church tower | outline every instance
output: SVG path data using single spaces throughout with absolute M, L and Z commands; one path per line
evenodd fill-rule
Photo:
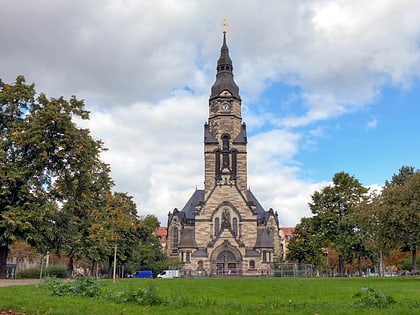
M 181 276 L 234 276 L 271 274 L 273 270 L 273 260 L 280 255 L 280 241 L 278 215 L 271 209 L 266 212 L 247 186 L 247 145 L 246 126 L 241 117 L 241 100 L 238 87 L 234 80 L 232 62 L 227 44 L 225 25 L 220 56 L 217 62 L 216 79 L 211 89 L 208 108 L 208 120 L 204 126 L 204 158 L 205 162 L 204 179 L 204 190 L 196 190 L 181 211 L 176 209 L 168 214 L 168 235 L 166 249 L 167 256 L 177 258 L 182 262 Z

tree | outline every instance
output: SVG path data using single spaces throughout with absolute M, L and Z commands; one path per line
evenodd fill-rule
M 128 267 L 133 271 L 137 269 L 150 269 L 155 274 L 161 271 L 166 263 L 166 258 L 163 253 L 161 244 L 159 238 L 154 233 L 155 229 L 159 226 L 159 220 L 153 215 L 148 215 L 145 217 L 140 219 L 140 225 L 137 232 L 140 240 L 138 244 L 134 248 L 131 258 L 127 262 Z
M 300 222 L 296 227 L 293 235 L 288 244 L 287 249 L 287 260 L 293 261 L 297 261 L 299 263 L 305 263 L 312 264 L 316 267 L 319 267 L 322 263 L 322 253 L 323 241 L 321 236 L 314 228 L 314 218 L 302 218 Z
M 99 154 L 104 150 L 102 142 L 94 140 L 87 129 L 81 129 L 73 122 L 73 118 L 89 119 L 89 113 L 85 110 L 83 101 L 77 100 L 74 96 L 67 100 L 62 97 L 49 99 L 43 94 L 36 95 L 34 84 L 27 85 L 23 76 L 18 76 L 14 84 L 6 84 L 0 81 L 0 183 L 1 187 L 0 200 L 0 278 L 5 277 L 5 270 L 9 245 L 16 240 L 22 240 L 37 246 L 40 250 L 45 251 L 61 244 L 63 240 L 78 239 L 71 234 L 86 215 L 77 215 L 83 212 L 86 206 L 95 203 L 100 189 L 108 190 L 111 184 L 108 176 L 109 170 L 108 166 L 100 161 Z M 60 234 L 66 230 L 65 238 Z M 73 218 L 66 221 L 65 218 Z
M 319 192 L 315 192 L 312 196 L 312 203 L 309 203 L 309 207 L 316 218 L 317 226 L 315 227 L 322 237 L 333 244 L 339 255 L 339 274 L 344 275 L 344 260 L 351 260 L 355 256 L 359 256 L 364 254 L 363 238 L 356 223 L 356 213 L 362 203 L 366 198 L 367 188 L 363 187 L 357 179 L 344 172 L 339 172 L 334 175 L 333 180 L 333 185 L 326 186 Z
M 380 206 L 378 211 L 378 215 L 382 223 L 382 228 L 381 233 L 383 239 L 387 238 L 390 245 L 398 246 L 403 251 L 410 251 L 412 256 L 412 264 L 411 269 L 416 271 L 416 266 L 417 247 L 419 246 L 420 232 L 420 171 L 414 172 L 414 167 L 402 167 L 398 175 L 394 175 L 390 183 L 386 183 L 383 189 L 381 199 L 378 201 Z
M 140 239 L 138 231 L 141 223 L 137 216 L 136 206 L 131 197 L 125 193 L 110 193 L 106 195 L 106 203 L 104 209 L 94 209 L 89 213 L 94 222 L 89 229 L 89 239 L 94 243 L 96 248 L 100 254 L 96 257 L 92 257 L 92 260 L 97 260 L 104 256 L 108 261 L 108 276 L 112 278 L 112 263 L 116 268 L 116 262 L 114 258 L 115 250 L 117 250 L 116 257 L 119 262 L 124 262 L 131 257 L 132 253 L 136 246 L 140 243 Z

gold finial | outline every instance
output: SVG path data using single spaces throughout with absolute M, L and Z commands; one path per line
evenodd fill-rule
M 222 25 L 223 27 L 223 33 L 225 33 L 226 35 L 227 31 L 227 27 L 228 25 L 225 18 L 224 21 Z

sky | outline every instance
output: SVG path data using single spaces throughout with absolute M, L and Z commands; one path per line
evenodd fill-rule
M 181 209 L 196 189 L 203 189 L 204 172 L 203 125 L 207 120 L 210 89 L 215 80 L 217 61 L 222 43 L 222 22 L 227 21 L 227 41 L 242 102 L 242 116 L 248 131 L 248 185 L 264 207 L 278 212 L 281 226 L 294 226 L 303 218 L 311 215 L 308 205 L 314 192 L 329 184 L 335 173 L 344 171 L 355 177 L 365 186 L 378 189 L 404 165 L 420 168 L 420 0 L 231 0 L 163 0 L 159 1 L 133 0 L 71 0 L 0 0 L 0 79 L 11 84 L 18 75 L 24 75 L 28 83 L 35 83 L 37 91 L 46 93 L 48 97 L 72 96 L 85 100 L 86 108 L 91 111 L 90 120 L 81 124 L 97 139 L 102 139 L 108 149 L 101 158 L 111 166 L 116 191 L 125 192 L 134 197 L 139 215 L 154 214 L 165 227 L 168 213 L 175 208 Z

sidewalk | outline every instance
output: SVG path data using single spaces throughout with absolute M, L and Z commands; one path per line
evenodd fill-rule
M 0 287 L 12 286 L 19 285 L 32 285 L 39 284 L 41 280 L 37 279 L 0 279 Z

